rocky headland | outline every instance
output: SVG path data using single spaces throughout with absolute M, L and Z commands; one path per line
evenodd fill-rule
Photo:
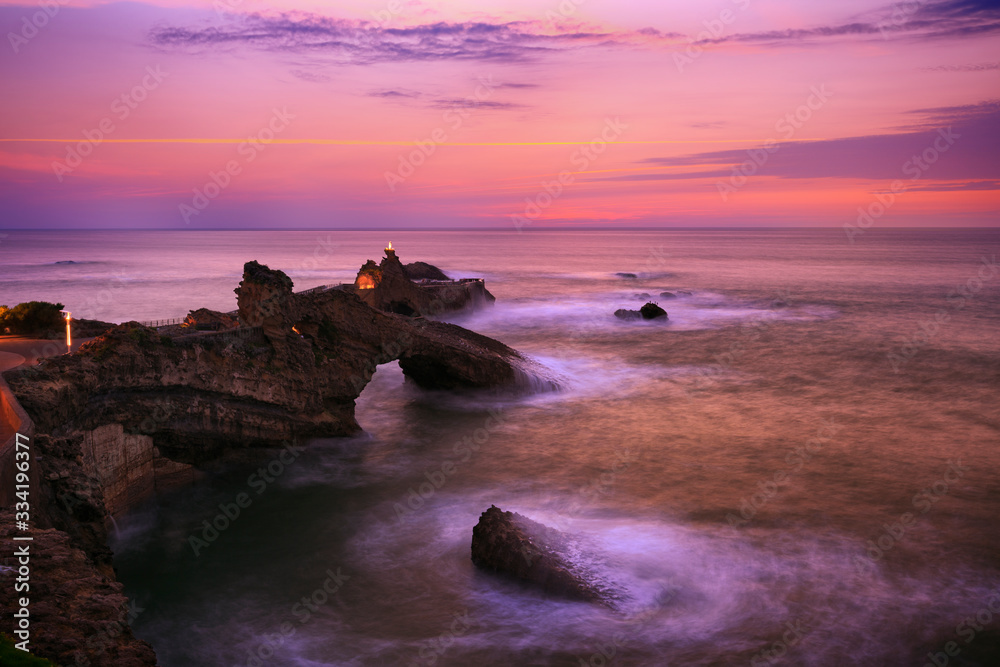
M 252 261 L 245 264 L 243 278 L 236 290 L 238 310 L 230 314 L 196 309 L 182 326 L 159 330 L 131 322 L 116 326 L 71 354 L 42 360 L 38 365 L 11 370 L 3 376 L 33 424 L 34 482 L 32 516 L 40 550 L 52 565 L 45 570 L 46 587 L 34 594 L 55 596 L 34 627 L 32 650 L 61 664 L 118 665 L 155 665 L 151 647 L 134 637 L 121 618 L 126 603 L 115 577 L 107 536 L 108 517 L 123 512 L 148 495 L 194 479 L 200 466 L 234 450 L 279 447 L 285 443 L 357 433 L 354 403 L 380 364 L 397 360 L 408 380 L 423 388 L 521 392 L 556 389 L 543 368 L 502 343 L 452 324 L 430 320 L 424 316 L 492 302 L 481 280 L 422 285 L 411 280 L 392 251 L 380 264 L 358 275 L 376 275 L 373 286 L 345 285 L 295 292 L 287 275 Z M 0 632 L 13 633 L 9 616 L 0 626 Z M 119 624 L 113 635 L 101 629 L 111 622 Z M 101 636 L 100 651 L 87 639 Z

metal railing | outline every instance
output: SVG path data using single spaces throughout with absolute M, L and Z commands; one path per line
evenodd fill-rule
M 140 321 L 139 324 L 150 327 L 155 328 L 180 324 L 186 320 L 185 316 L 179 318 L 164 319 L 156 320 Z

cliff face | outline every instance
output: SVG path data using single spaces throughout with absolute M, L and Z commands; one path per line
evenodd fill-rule
M 553 388 L 552 383 L 537 380 L 542 370 L 507 346 L 454 325 L 400 316 L 371 308 L 348 289 L 333 289 L 294 294 L 288 277 L 251 262 L 237 291 L 240 323 L 246 327 L 220 335 L 167 337 L 135 323 L 124 324 L 83 346 L 77 354 L 48 359 L 35 368 L 8 373 L 7 380 L 40 432 L 57 435 L 86 432 L 108 424 L 120 424 L 126 433 L 141 433 L 150 415 L 157 415 L 152 441 L 167 458 L 186 463 L 199 463 L 233 447 L 271 446 L 287 440 L 352 434 L 360 429 L 354 418 L 354 402 L 379 364 L 398 359 L 405 374 L 423 388 L 485 388 L 504 389 Z
M 123 511 L 148 494 L 196 474 L 192 467 L 236 448 L 281 446 L 282 442 L 351 434 L 360 430 L 354 416 L 355 401 L 379 365 L 397 359 L 405 375 L 420 386 L 433 389 L 488 389 L 508 391 L 555 389 L 543 370 L 504 344 L 453 325 L 389 313 L 365 304 L 351 286 L 293 294 L 291 281 L 283 273 L 249 261 L 237 291 L 239 328 L 208 334 L 166 336 L 134 322 L 123 324 L 81 347 L 77 353 L 43 360 L 39 365 L 8 372 L 4 377 L 35 425 L 34 451 L 41 485 L 35 527 L 54 529 L 50 540 L 59 557 L 78 559 L 60 545 L 83 555 L 94 577 L 94 586 L 116 586 L 105 526 L 108 514 Z M 153 664 L 146 645 L 122 631 L 103 656 L 75 645 L 38 641 L 39 654 L 69 665 L 80 651 L 93 664 Z M 121 605 L 112 595 L 91 616 L 113 616 Z M 109 656 L 120 651 L 139 662 L 114 662 Z

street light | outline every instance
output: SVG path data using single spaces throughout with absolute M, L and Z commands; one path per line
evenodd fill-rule
M 66 323 L 66 335 L 67 353 L 71 351 L 72 342 L 71 333 L 71 312 L 69 311 L 61 310 L 60 312 L 64 314 L 64 316 Z

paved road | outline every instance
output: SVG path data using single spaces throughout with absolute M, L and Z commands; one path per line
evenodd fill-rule
M 0 351 L 0 373 L 22 364 L 25 360 L 25 356 L 11 352 L 4 352 Z M 0 443 L 6 442 L 7 439 L 14 434 L 14 429 L 13 425 L 7 423 L 0 414 Z

